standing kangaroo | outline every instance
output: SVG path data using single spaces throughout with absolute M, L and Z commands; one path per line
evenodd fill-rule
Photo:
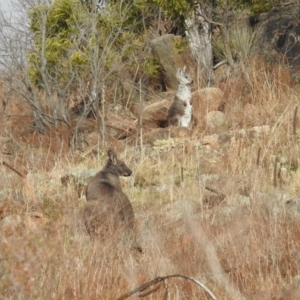
M 191 123 L 192 115 L 191 94 L 191 90 L 190 86 L 193 82 L 189 74 L 185 73 L 185 66 L 183 70 L 179 68 L 177 69 L 176 78 L 178 79 L 179 85 L 175 95 L 175 99 L 174 100 L 168 111 L 168 115 L 167 119 L 168 123 L 168 126 L 172 125 L 184 127 L 189 127 Z
M 86 190 L 86 196 L 87 202 L 84 211 L 84 219 L 87 230 L 92 237 L 105 238 L 130 229 L 134 228 L 134 214 L 132 206 L 127 196 L 122 190 L 119 176 L 129 176 L 133 173 L 126 165 L 124 162 L 118 159 L 114 151 L 110 150 L 108 152 L 108 160 L 104 168 L 95 175 L 88 184 Z

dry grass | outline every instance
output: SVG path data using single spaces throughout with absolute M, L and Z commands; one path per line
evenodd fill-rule
M 229 78 L 222 86 L 227 96 L 225 113 L 231 121 L 227 130 L 232 132 L 260 125 L 269 125 L 270 129 L 266 134 L 241 136 L 237 133 L 235 138 L 218 150 L 202 148 L 197 140 L 183 141 L 179 146 L 166 151 L 152 150 L 150 154 L 141 156 L 138 151 L 128 147 L 124 159 L 134 172 L 134 177 L 123 182 L 125 191 L 131 200 L 135 211 L 142 253 L 129 249 L 125 241 L 98 243 L 93 243 L 86 233 L 81 216 L 84 201 L 79 197 L 72 184 L 66 187 L 62 186 L 60 178 L 67 170 L 75 166 L 101 168 L 106 157 L 81 157 L 75 154 L 66 155 L 57 148 L 59 155 L 53 155 L 53 145 L 47 149 L 37 147 L 19 148 L 23 163 L 30 172 L 24 181 L 3 167 L 0 175 L 1 199 L 0 217 L 20 215 L 23 221 L 1 229 L 0 256 L 0 299 L 115 299 L 141 284 L 158 276 L 173 274 L 184 274 L 200 280 L 212 290 L 218 299 L 278 299 L 283 287 L 299 274 L 300 262 L 300 218 L 291 219 L 285 212 L 282 202 L 273 200 L 275 193 L 287 194 L 291 197 L 296 196 L 299 191 L 300 174 L 298 170 L 299 138 L 293 135 L 293 117 L 298 95 L 284 69 L 279 67 L 272 71 L 253 62 L 244 68 L 252 85 L 242 84 L 242 76 Z M 167 287 L 170 299 L 211 299 L 199 287 L 183 279 L 175 278 L 166 280 L 166 284 L 144 299 L 163 299 Z M 273 175 L 274 159 L 282 159 L 283 172 L 274 188 Z M 227 196 L 222 202 L 206 195 L 205 184 Z M 35 211 L 43 212 L 42 217 L 34 218 L 29 214 Z M 219 176 L 214 177 L 205 180 L 204 174 Z M 250 104 L 254 110 L 245 112 Z M 260 165 L 256 164 L 260 150 Z M 245 205 L 241 204 L 242 199 L 246 199 Z

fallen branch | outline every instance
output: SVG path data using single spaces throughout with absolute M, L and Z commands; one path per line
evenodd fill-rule
M 139 292 L 143 292 L 144 291 L 151 286 L 164 281 L 171 278 L 175 278 L 176 277 L 185 279 L 191 281 L 199 286 L 207 292 L 213 300 L 217 300 L 216 296 L 201 282 L 191 277 L 185 275 L 177 274 L 173 274 L 175 275 L 170 275 L 156 278 L 139 286 L 136 288 L 118 298 L 117 300 L 122 300 L 126 299 L 135 294 Z M 143 297 L 158 290 L 160 286 L 160 284 L 158 287 L 153 289 L 147 293 L 145 293 L 139 297 Z
M 20 177 L 25 178 L 25 175 L 24 175 L 13 167 L 4 161 L 2 161 L 1 164 L 7 167 L 13 171 L 20 176 Z
M 222 65 L 227 63 L 227 60 L 226 59 L 221 61 L 220 62 L 213 66 L 213 70 L 215 70 Z
M 207 186 L 205 186 L 205 189 L 218 195 L 222 198 L 223 201 L 226 197 L 226 195 L 220 192 L 215 189 L 211 188 Z
M 293 135 L 296 136 L 297 134 L 297 118 L 298 110 L 298 106 L 296 106 L 294 111 L 293 124 Z
M 257 165 L 258 167 L 260 163 L 261 151 L 261 147 L 259 147 L 257 154 L 256 166 Z

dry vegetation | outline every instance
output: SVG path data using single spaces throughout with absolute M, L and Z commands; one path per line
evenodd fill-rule
M 300 218 L 288 218 L 283 202 L 277 203 L 269 199 L 280 193 L 294 198 L 299 192 L 300 174 L 298 168 L 299 125 L 295 132 L 294 111 L 298 103 L 299 93 L 288 72 L 281 65 L 269 70 L 266 64 L 256 63 L 253 59 L 244 69 L 247 73 L 229 79 L 219 85 L 226 94 L 225 112 L 228 119 L 226 131 L 234 132 L 260 125 L 270 125 L 270 131 L 253 137 L 236 135 L 236 139 L 216 149 L 206 148 L 199 143 L 204 133 L 195 133 L 193 139 L 183 140 L 170 149 L 153 149 L 149 152 L 142 153 L 136 148 L 129 146 L 123 148 L 125 154 L 123 158 L 134 173 L 133 178 L 123 181 L 124 190 L 131 200 L 135 211 L 142 253 L 129 249 L 124 241 L 116 242 L 109 240 L 105 244 L 93 243 L 85 231 L 81 216 L 84 200 L 79 197 L 73 185 L 63 186 L 60 180 L 63 173 L 74 166 L 100 168 L 106 160 L 106 155 L 84 157 L 79 153 L 70 153 L 65 150 L 63 138 L 54 135 L 45 149 L 45 141 L 38 145 L 38 137 L 33 138 L 29 132 L 21 137 L 31 143 L 22 143 L 9 161 L 25 166 L 29 172 L 24 180 L 5 167 L 1 167 L 1 192 L 0 291 L 1 299 L 116 299 L 136 287 L 159 276 L 181 274 L 193 277 L 202 282 L 220 299 L 279 299 L 283 289 L 300 271 Z M 189 281 L 179 278 L 170 278 L 154 292 L 143 299 L 164 299 L 167 290 L 169 299 L 210 299 L 203 289 Z M 20 136 L 13 130 L 14 126 L 24 126 L 22 117 L 12 123 L 4 117 L 15 107 L 8 108 L 3 116 L 2 132 L 19 140 Z M 204 186 L 212 183 L 204 180 L 203 173 L 222 176 L 213 182 L 213 188 L 227 197 L 221 200 L 208 196 Z M 274 185 L 274 159 L 285 158 L 284 169 Z M 16 219 L 20 216 L 22 221 L 3 224 L 8 215 Z M 297 299 L 287 293 L 282 299 Z M 129 299 L 138 299 L 138 293 Z M 239 202 L 248 198 L 244 205 Z

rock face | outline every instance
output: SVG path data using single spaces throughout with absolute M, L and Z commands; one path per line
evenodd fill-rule
M 281 6 L 280 8 L 274 9 L 270 12 L 268 14 L 262 15 L 253 21 L 259 28 L 255 44 L 258 52 L 262 52 L 269 53 L 275 60 L 279 59 L 275 56 L 271 53 L 276 53 L 287 58 L 290 65 L 295 69 L 300 70 L 300 56 L 299 58 L 300 46 L 299 42 L 300 36 L 300 25 L 298 17 L 295 13 L 299 8 L 299 4 L 290 4 L 292 5 Z M 280 56 L 280 61 L 283 61 Z
M 176 78 L 176 71 L 178 67 L 188 66 L 188 72 L 191 74 L 192 78 L 196 78 L 197 71 L 195 62 L 189 49 L 179 49 L 181 43 L 181 37 L 171 34 L 167 34 L 158 37 L 152 40 L 151 43 L 152 48 L 162 67 L 163 77 L 165 83 L 169 88 L 176 89 L 178 85 L 178 82 Z

